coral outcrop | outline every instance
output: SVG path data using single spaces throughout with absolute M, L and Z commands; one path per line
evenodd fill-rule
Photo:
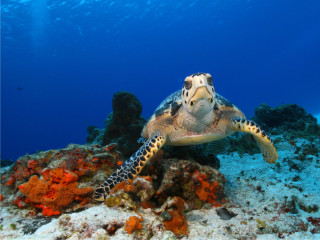
M 313 116 L 305 111 L 302 107 L 295 104 L 283 104 L 274 108 L 269 106 L 266 104 L 262 104 L 255 109 L 255 115 L 252 119 L 271 135 L 283 135 L 284 138 L 290 141 L 294 144 L 294 139 L 298 137 L 307 139 L 312 141 L 315 138 L 320 137 L 320 125 L 317 124 L 317 119 Z M 258 153 L 261 153 L 253 137 L 248 134 L 242 134 L 236 133 L 229 137 L 230 147 L 226 152 L 237 152 L 241 157 L 247 153 L 251 155 Z M 312 147 L 307 149 L 313 152 Z M 276 144 L 280 139 L 275 139 Z
M 119 144 L 119 150 L 123 153 L 126 158 L 130 156 L 140 147 L 137 141 L 140 137 L 140 134 L 145 123 L 145 119 L 140 116 L 142 111 L 142 106 L 140 102 L 135 95 L 127 92 L 118 92 L 114 94 L 112 102 L 113 112 L 107 119 L 105 127 L 105 132 L 103 138 L 103 145 L 106 145 L 115 142 Z
M 9 159 L 0 159 L 0 166 L 2 167 L 11 166 L 14 162 Z
M 64 208 L 72 206 L 73 202 L 80 206 L 84 205 L 91 201 L 91 191 L 99 184 L 119 166 L 119 162 L 122 162 L 122 155 L 112 144 L 106 147 L 102 147 L 98 145 L 80 145 L 70 144 L 67 148 L 53 151 L 52 150 L 30 155 L 26 155 L 20 158 L 13 164 L 9 170 L 1 176 L 1 180 L 4 185 L 1 190 L 3 197 L 9 201 L 13 201 L 20 207 L 25 207 L 29 205 L 41 209 L 44 215 L 57 215 L 64 211 Z M 18 191 L 24 195 L 16 194 L 14 200 L 12 195 Z
M 101 129 L 95 126 L 88 126 L 87 129 L 87 134 L 88 132 L 87 139 L 87 143 L 92 144 L 102 144 L 103 140 L 104 129 Z
M 142 217 L 138 218 L 137 216 L 131 216 L 127 221 L 126 219 L 126 223 L 125 226 L 124 231 L 128 232 L 128 234 L 132 234 L 135 230 L 141 230 L 143 226 L 141 222 L 143 221 L 143 218 Z
M 76 209 L 91 202 L 91 191 L 98 186 L 116 169 L 124 162 L 122 155 L 118 150 L 118 144 L 113 143 L 103 147 L 96 145 L 69 145 L 66 149 L 52 150 L 22 157 L 18 160 L 2 178 L 6 186 L 1 190 L 4 198 L 19 191 L 23 194 L 16 194 L 13 200 L 21 208 L 31 206 L 41 210 L 45 216 L 60 214 L 71 209 Z M 112 207 L 124 207 L 130 210 L 136 210 L 141 206 L 145 208 L 153 208 L 161 206 L 168 197 L 177 196 L 183 198 L 186 202 L 188 209 L 200 209 L 206 202 L 218 207 L 222 202 L 223 196 L 223 187 L 225 180 L 222 174 L 210 166 L 203 166 L 191 160 L 181 160 L 173 158 L 167 158 L 171 154 L 160 151 L 158 155 L 146 166 L 141 175 L 130 181 L 121 183 L 114 188 L 105 205 Z M 31 209 L 32 214 L 37 211 Z
M 217 170 L 209 166 L 204 166 L 194 161 L 190 160 L 168 159 L 155 161 L 154 166 L 151 166 L 150 174 L 152 179 L 156 179 L 160 176 L 163 176 L 160 182 L 160 186 L 156 191 L 156 195 L 157 203 L 161 205 L 166 200 L 168 196 L 177 196 L 183 198 L 187 205 L 188 209 L 200 209 L 205 203 L 209 203 L 214 206 L 220 206 L 223 200 L 223 192 L 225 180 L 224 176 Z
M 305 111 L 301 106 L 294 104 L 283 104 L 274 108 L 269 106 L 266 104 L 262 104 L 255 109 L 255 117 L 252 119 L 255 121 L 265 129 L 270 130 L 274 134 L 280 134 L 284 132 L 289 132 L 292 134 L 304 136 L 309 135 L 320 136 L 320 127 L 317 123 L 317 119 L 313 116 Z
M 216 155 L 221 154 L 225 152 L 229 149 L 230 145 L 228 140 L 223 140 L 214 142 L 197 145 L 189 146 L 164 146 L 163 148 L 167 155 L 172 158 L 182 159 L 189 160 L 193 160 L 203 165 L 208 165 L 216 169 L 220 169 L 220 161 Z
M 61 214 L 60 210 L 66 207 L 74 201 L 77 200 L 81 202 L 80 204 L 84 204 L 89 201 L 86 197 L 88 194 L 92 192 L 92 188 L 83 188 L 81 189 L 77 187 L 78 183 L 78 176 L 74 173 L 70 171 L 59 168 L 50 170 L 46 170 L 41 173 L 43 179 L 39 179 L 38 175 L 33 175 L 28 182 L 23 184 L 18 187 L 23 194 L 27 196 L 25 201 L 32 204 L 34 206 L 42 209 L 42 213 L 46 216 L 57 215 Z
M 155 211 L 157 213 L 162 217 L 164 224 L 165 229 L 169 231 L 172 231 L 176 236 L 187 235 L 187 232 L 188 228 L 186 218 L 184 215 L 184 201 L 182 198 L 178 197 L 171 197 L 173 198 L 168 198 L 167 200 L 160 209 Z
M 110 195 L 106 200 L 105 204 L 111 207 L 116 206 L 122 206 L 128 209 L 137 209 L 137 205 L 140 205 L 144 208 L 154 208 L 158 206 L 162 206 L 166 201 L 168 197 L 180 197 L 184 199 L 188 210 L 201 208 L 204 204 L 208 203 L 212 206 L 217 207 L 223 203 L 223 187 L 226 180 L 219 171 L 209 166 L 203 166 L 191 160 L 167 159 L 162 159 L 162 150 L 154 160 L 143 171 L 141 175 L 129 181 L 120 183 L 113 188 Z M 139 200 L 135 204 L 133 199 Z

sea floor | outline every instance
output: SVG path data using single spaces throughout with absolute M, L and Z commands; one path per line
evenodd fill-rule
M 320 158 L 313 155 L 307 155 L 302 159 L 295 153 L 297 148 L 309 144 L 308 140 L 302 139 L 296 139 L 294 145 L 284 141 L 277 143 L 279 158 L 278 163 L 271 165 L 264 162 L 261 154 L 240 156 L 236 153 L 218 156 L 221 161 L 221 171 L 227 180 L 225 187 L 225 195 L 226 201 L 221 208 L 215 208 L 208 206 L 185 213 L 188 225 L 188 236 L 181 236 L 181 239 L 213 239 L 217 240 L 234 239 L 248 240 L 255 239 L 263 240 L 270 239 L 299 239 L 303 240 L 320 239 L 320 211 L 318 207 L 320 203 Z M 68 239 L 72 240 L 81 239 L 150 239 L 154 240 L 167 239 L 177 239 L 174 234 L 163 229 L 158 215 L 154 214 L 151 209 L 144 209 L 137 211 L 143 218 L 144 230 L 129 234 L 123 230 L 125 222 L 130 216 L 139 216 L 136 212 L 123 209 L 111 208 L 104 205 L 95 205 L 83 211 L 69 214 L 64 214 L 56 218 L 36 217 L 27 217 L 27 211 L 13 206 L 5 207 L 1 205 L 0 223 L 3 228 L 0 232 L 0 239 Z M 111 227 L 115 229 L 113 236 L 108 235 L 106 229 Z M 320 140 L 316 139 L 312 143 L 319 145 Z

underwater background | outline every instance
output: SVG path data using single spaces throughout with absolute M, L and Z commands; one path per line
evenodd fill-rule
M 239 107 L 248 117 L 253 115 L 256 107 L 264 102 L 272 106 L 276 106 L 282 103 L 296 103 L 315 115 L 320 114 L 320 67 L 320 2 L 316 0 L 307 1 L 289 0 L 263 0 L 173 1 L 150 0 L 146 1 L 87 1 L 3 0 L 1 6 L 1 158 L 15 160 L 20 156 L 42 150 L 65 147 L 69 143 L 85 144 L 88 125 L 104 126 L 104 120 L 112 110 L 112 96 L 118 91 L 128 91 L 136 95 L 143 105 L 143 117 L 149 117 L 162 100 L 171 93 L 181 88 L 185 77 L 196 72 L 209 72 L 213 77 L 216 91 Z

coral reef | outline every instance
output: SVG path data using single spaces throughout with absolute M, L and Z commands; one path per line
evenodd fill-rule
M 161 151 L 143 171 L 141 175 L 127 182 L 123 182 L 115 186 L 111 192 L 112 194 L 106 199 L 105 204 L 111 207 L 117 206 L 121 206 L 132 210 L 137 209 L 137 205 L 141 205 L 145 208 L 154 208 L 163 205 L 167 198 L 177 196 L 182 197 L 186 202 L 188 210 L 197 209 L 209 202 L 214 207 L 220 206 L 223 201 L 223 186 L 226 180 L 218 170 L 208 166 L 203 166 L 191 160 L 168 159 L 164 159 Z
M 43 215 L 50 216 L 72 211 L 80 208 L 91 202 L 91 198 L 88 198 L 89 194 L 115 170 L 123 163 L 122 155 L 118 150 L 118 144 L 112 143 L 104 147 L 97 145 L 70 145 L 65 149 L 47 151 L 22 157 L 1 177 L 6 186 L 1 190 L 3 197 L 10 196 L 7 201 L 14 201 L 16 205 L 22 208 L 31 206 L 30 215 L 38 212 L 33 208 L 40 209 Z M 137 177 L 131 181 L 121 183 L 114 188 L 111 195 L 106 201 L 106 205 L 110 207 L 123 207 L 130 210 L 136 210 L 141 206 L 145 208 L 154 208 L 163 204 L 169 196 L 180 196 L 185 200 L 189 209 L 198 209 L 206 203 L 210 203 L 214 206 L 218 206 L 222 203 L 224 178 L 216 169 L 208 166 L 203 166 L 191 160 L 166 159 L 170 154 L 161 151 L 144 170 L 142 175 Z M 23 195 L 15 194 L 19 190 Z
M 302 107 L 295 104 L 283 104 L 277 107 L 273 108 L 266 104 L 262 104 L 255 109 L 255 117 L 252 119 L 255 121 L 265 129 L 270 130 L 272 134 L 280 134 L 284 132 L 290 132 L 291 135 L 300 136 L 305 136 L 311 135 L 320 137 L 320 127 L 317 123 L 317 119 L 313 116 L 305 111 Z
M 203 165 L 208 165 L 216 169 L 220 169 L 220 161 L 216 155 L 222 153 L 228 149 L 230 145 L 228 140 L 223 140 L 221 141 L 213 142 L 209 143 L 191 146 L 164 146 L 163 149 L 167 155 L 166 157 L 181 159 L 189 160 L 193 160 Z
M 47 216 L 60 214 L 67 207 L 74 206 L 70 204 L 76 201 L 78 203 L 74 208 L 80 207 L 92 201 L 87 197 L 98 184 L 99 184 L 119 166 L 118 163 L 122 161 L 122 154 L 113 147 L 102 147 L 98 145 L 79 145 L 71 144 L 65 149 L 47 151 L 21 157 L 1 177 L 1 182 L 5 183 L 1 189 L 1 193 L 5 200 L 14 202 L 18 207 L 25 207 L 29 205 L 41 209 L 43 214 Z M 14 194 L 19 190 L 27 197 L 24 197 L 18 194 Z
M 151 167 L 151 177 L 156 179 L 163 175 L 163 177 L 160 182 L 160 186 L 157 190 L 156 195 L 157 204 L 161 206 L 168 196 L 178 196 L 184 199 L 186 202 L 188 209 L 198 209 L 206 203 L 210 203 L 215 206 L 219 206 L 223 200 L 223 186 L 226 180 L 222 174 L 217 170 L 209 166 L 203 166 L 196 162 L 189 160 L 169 159 L 157 160 Z
M 143 226 L 142 226 L 141 222 L 143 221 L 143 217 L 138 218 L 137 216 L 131 216 L 127 221 L 126 219 L 126 223 L 125 226 L 124 231 L 128 232 L 128 234 L 132 234 L 135 230 L 141 230 Z
M 88 134 L 87 139 L 87 143 L 92 144 L 102 144 L 103 141 L 104 129 L 99 129 L 98 127 L 94 126 L 88 126 L 87 131 Z
M 317 119 L 310 114 L 307 113 L 302 107 L 295 104 L 280 105 L 280 106 L 273 108 L 266 104 L 262 104 L 255 109 L 255 115 L 252 119 L 268 132 L 272 135 L 280 135 L 289 141 L 294 145 L 294 139 L 299 137 L 307 139 L 311 141 L 316 138 L 320 137 L 320 125 L 317 124 Z M 252 136 L 247 134 L 242 134 L 236 133 L 229 137 L 230 146 L 226 152 L 237 152 L 241 157 L 245 154 L 249 154 L 251 155 L 261 152 Z M 303 148 L 308 152 L 311 152 L 316 155 L 319 151 L 313 146 Z M 277 144 L 280 140 L 279 137 L 273 141 Z M 301 149 L 297 149 L 299 152 Z M 302 153 L 302 159 L 304 154 Z
M 27 196 L 25 201 L 32 204 L 34 206 L 42 209 L 42 213 L 46 216 L 57 215 L 61 214 L 60 210 L 65 207 L 66 207 L 75 200 L 81 201 L 80 205 L 85 203 L 89 200 L 85 200 L 85 196 L 92 192 L 92 188 L 86 188 L 80 189 L 77 187 L 78 183 L 78 177 L 75 173 L 65 170 L 61 168 L 56 168 L 58 169 L 46 170 L 41 173 L 43 180 L 39 179 L 37 175 L 33 175 L 28 182 L 21 185 L 19 185 L 19 189 L 23 194 Z
M 142 124 L 141 111 L 138 101 L 126 93 L 117 93 L 115 104 L 120 112 L 113 112 L 106 121 L 107 128 L 103 130 L 89 126 L 88 146 L 72 144 L 64 149 L 46 151 L 21 157 L 11 167 L 1 168 L 1 182 L 0 205 L 2 212 L 0 219 L 0 239 L 15 239 L 31 233 L 30 239 L 150 239 L 249 239 L 269 238 L 314 239 L 320 236 L 319 204 L 320 198 L 318 177 L 320 173 L 318 125 L 316 125 L 313 118 L 297 105 L 283 105 L 277 108 L 262 106 L 255 120 L 265 125 L 271 132 L 284 134 L 272 137 L 279 153 L 279 161 L 271 166 L 265 163 L 253 139 L 248 135 L 235 135 L 226 141 L 189 147 L 164 147 L 148 162 L 140 175 L 133 179 L 116 185 L 103 205 L 95 205 L 91 199 L 91 191 L 98 186 L 116 169 L 124 163 L 126 155 L 135 148 L 137 137 L 129 128 Z M 128 107 L 132 117 L 128 123 L 123 118 L 125 101 L 133 101 Z M 103 135 L 108 131 L 110 137 L 106 146 L 101 146 Z M 62 215 L 55 220 L 49 216 Z M 123 121 L 118 128 L 117 121 Z M 127 153 L 122 154 L 123 147 Z M 215 154 L 220 154 L 218 159 Z
M 0 159 L 0 166 L 3 167 L 11 166 L 14 162 L 12 160 L 8 159 Z
M 113 112 L 107 119 L 105 127 L 105 132 L 103 138 L 103 145 L 106 145 L 110 143 L 115 142 L 119 144 L 119 150 L 123 153 L 125 157 L 131 156 L 139 147 L 138 140 L 143 127 L 145 123 L 145 119 L 140 116 L 142 111 L 142 106 L 140 102 L 137 97 L 130 93 L 126 92 L 118 92 L 114 94 L 112 102 Z
M 244 154 L 248 154 L 252 155 L 255 154 L 260 153 L 261 150 L 259 148 L 256 142 L 252 136 L 248 134 L 244 134 L 236 133 L 228 138 L 230 142 L 230 147 L 228 150 L 228 152 L 237 152 L 240 156 L 241 158 Z
M 136 210 L 138 209 L 138 205 L 133 201 L 131 196 L 128 194 L 124 192 L 120 191 L 120 192 L 115 193 L 108 196 L 109 197 L 105 200 L 104 204 L 109 207 L 121 207 L 130 210 Z
M 171 231 L 176 235 L 179 236 L 183 235 L 187 235 L 187 230 L 188 230 L 186 218 L 184 215 L 184 201 L 182 198 L 178 197 L 171 197 L 173 198 L 168 198 L 167 200 L 160 209 L 155 211 L 158 214 L 163 218 L 164 224 L 165 229 Z

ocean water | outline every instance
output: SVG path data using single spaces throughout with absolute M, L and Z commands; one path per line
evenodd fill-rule
M 119 1 L 79 0 L 61 1 L 30 0 L 2 0 L 1 8 L 1 159 L 9 158 L 13 160 L 22 155 L 42 150 L 65 147 L 69 143 L 86 143 L 86 128 L 90 125 L 103 126 L 105 118 L 112 110 L 112 97 L 115 92 L 122 90 L 131 92 L 139 98 L 143 106 L 143 116 L 148 117 L 164 98 L 181 87 L 186 76 L 198 72 L 208 72 L 212 74 L 216 91 L 238 106 L 248 116 L 253 116 L 255 107 L 264 102 L 274 107 L 282 103 L 295 103 L 301 105 L 309 112 L 320 115 L 320 43 L 320 2 L 316 0 L 305 1 L 291 0 L 213 0 L 158 1 L 160 0 L 134 1 L 125 0 Z

